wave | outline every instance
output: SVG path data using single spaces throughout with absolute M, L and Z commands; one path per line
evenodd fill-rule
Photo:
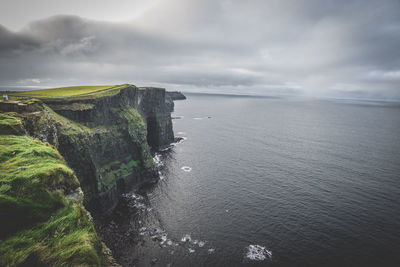
M 182 170 L 186 172 L 191 172 L 192 168 L 188 166 L 184 166 L 180 168 L 182 169 Z
M 247 248 L 246 258 L 250 259 L 251 260 L 262 261 L 266 259 L 268 257 L 269 259 L 272 258 L 272 251 L 269 250 L 262 246 L 258 245 L 249 245 Z

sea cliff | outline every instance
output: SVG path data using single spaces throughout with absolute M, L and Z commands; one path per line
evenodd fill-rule
M 20 94 L 14 97 L 14 101 L 0 101 L 0 123 L 1 167 L 5 175 L 0 176 L 0 211 L 2 218 L 10 218 L 2 222 L 2 232 L 0 243 L 0 265 L 37 264 L 56 266 L 62 259 L 69 264 L 76 263 L 79 253 L 88 254 L 77 247 L 63 258 L 53 258 L 63 247 L 57 248 L 57 233 L 66 238 L 71 234 L 78 239 L 86 239 L 88 248 L 93 257 L 91 261 L 82 259 L 79 263 L 92 266 L 111 265 L 116 264 L 95 232 L 89 212 L 104 212 L 113 208 L 117 204 L 119 194 L 135 188 L 139 188 L 142 184 L 157 181 L 158 174 L 150 151 L 167 145 L 174 140 L 170 112 L 165 89 L 152 87 L 140 88 L 133 85 L 120 85 L 110 89 L 92 93 L 65 97 L 39 98 L 25 97 Z M 34 235 L 34 242 L 27 244 L 26 240 L 30 235 Z M 57 224 L 65 219 L 65 228 L 60 229 Z M 29 152 L 29 163 L 22 156 Z M 74 233 L 74 229 L 83 234 Z M 15 217 L 8 217 L 9 212 Z M 39 249 L 35 244 L 41 244 Z

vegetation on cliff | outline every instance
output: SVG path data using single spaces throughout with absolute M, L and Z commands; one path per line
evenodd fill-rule
M 40 98 L 61 97 L 66 97 L 85 94 L 93 93 L 104 90 L 114 87 L 114 85 L 106 85 L 104 86 L 77 86 L 67 87 L 55 88 L 39 90 L 23 92 L 13 92 L 9 95 L 15 96 L 19 96 L 32 97 Z
M 78 86 L 55 88 L 47 89 L 31 91 L 11 92 L 7 92 L 11 100 L 23 100 L 35 98 L 40 99 L 46 99 L 56 101 L 66 101 L 95 99 L 107 96 L 111 96 L 119 93 L 121 89 L 126 88 L 130 84 L 124 84 L 120 85 L 115 85 L 93 86 Z
M 103 266 L 116 265 L 111 256 L 95 232 L 90 216 L 86 210 L 94 211 L 95 205 L 108 209 L 115 205 L 119 194 L 133 187 L 154 180 L 157 175 L 149 144 L 155 147 L 165 145 L 173 140 L 172 124 L 169 110 L 165 102 L 165 90 L 161 88 L 140 88 L 128 84 L 116 86 L 74 87 L 27 92 L 9 93 L 11 101 L 0 101 L 0 219 L 0 266 Z
M 22 119 L 20 117 L 17 113 L 13 112 L 8 112 L 10 113 L 0 113 L 0 134 L 17 134 L 15 135 L 21 134 L 24 132 Z
M 63 158 L 52 145 L 25 136 L 7 135 L 0 135 L 0 215 L 2 219 L 0 231 L 0 266 L 14 266 L 18 265 L 31 266 L 100 266 L 109 265 L 102 252 L 102 244 L 97 235 L 86 211 L 79 202 L 79 182 L 73 171 L 66 164 Z M 70 195 L 74 196 L 74 201 L 66 199 Z

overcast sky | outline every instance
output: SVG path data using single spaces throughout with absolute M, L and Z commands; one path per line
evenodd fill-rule
M 268 95 L 283 94 L 299 94 L 307 96 L 320 96 L 400 99 L 400 0 L 367 1 L 277 0 L 222 1 L 210 0 L 64 0 L 2 0 L 0 12 L 0 86 L 36 86 L 41 87 L 70 85 L 131 83 L 142 86 L 146 85 L 159 86 L 169 89 L 260 94 Z

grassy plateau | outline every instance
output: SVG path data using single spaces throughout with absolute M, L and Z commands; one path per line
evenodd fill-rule
M 103 86 L 76 86 L 56 88 L 37 90 L 33 91 L 15 92 L 10 93 L 11 96 L 30 97 L 42 98 L 65 97 L 80 95 L 95 93 L 101 91 L 110 89 L 116 86 L 114 85 L 105 85 Z

